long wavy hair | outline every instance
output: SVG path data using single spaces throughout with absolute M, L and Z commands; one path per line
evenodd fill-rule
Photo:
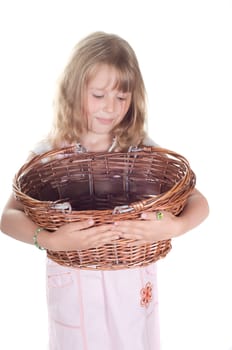
M 140 70 L 138 61 L 134 51 L 127 41 L 116 35 L 103 32 L 94 32 L 83 39 L 75 46 L 72 54 L 58 82 L 56 95 L 54 101 L 54 119 L 52 129 L 48 137 L 50 142 L 53 147 L 58 147 L 73 144 L 79 142 L 80 136 L 87 129 L 84 104 L 87 85 L 99 65 L 106 64 L 114 68 L 117 73 L 117 79 L 115 88 L 123 92 L 132 92 L 132 97 L 131 104 L 127 113 L 119 125 L 116 126 L 112 132 L 112 137 L 116 137 L 117 141 L 117 148 L 123 150 L 127 148 L 131 145 L 139 145 L 145 136 L 146 120 L 146 93 L 143 78 Z

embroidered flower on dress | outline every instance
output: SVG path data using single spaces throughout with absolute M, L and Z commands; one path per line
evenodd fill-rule
M 142 288 L 140 292 L 141 298 L 141 303 L 140 301 L 141 306 L 146 307 L 148 307 L 150 302 L 151 302 L 152 298 L 152 288 L 153 288 L 151 283 L 149 282 L 147 282 L 144 288 Z

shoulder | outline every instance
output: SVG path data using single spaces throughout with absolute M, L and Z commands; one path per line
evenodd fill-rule
M 146 146 L 160 147 L 156 142 L 147 135 L 146 135 L 143 141 L 143 144 Z
M 43 140 L 42 140 L 33 145 L 33 148 L 32 146 L 31 152 L 37 155 L 39 155 L 46 152 L 51 150 L 52 148 L 52 147 L 49 141 L 45 139 Z

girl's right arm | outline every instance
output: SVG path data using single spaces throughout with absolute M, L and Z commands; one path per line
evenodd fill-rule
M 60 227 L 54 232 L 50 232 L 45 229 L 38 234 L 38 244 L 43 248 L 55 251 L 59 251 L 64 250 L 64 251 L 88 249 L 94 247 L 100 246 L 109 243 L 114 240 L 119 238 L 119 232 L 115 232 L 113 223 L 99 226 L 94 226 L 94 222 L 90 217 L 90 219 L 82 222 L 70 223 L 64 225 Z M 34 244 L 33 238 L 38 226 L 26 215 L 20 202 L 16 200 L 13 194 L 12 194 L 9 199 L 4 208 L 2 214 L 0 226 L 1 231 L 18 240 L 30 244 Z

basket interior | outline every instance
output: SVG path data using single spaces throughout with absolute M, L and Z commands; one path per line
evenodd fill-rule
M 61 159 L 57 158 L 41 162 L 32 168 L 23 173 L 17 181 L 21 191 L 30 197 L 40 201 L 69 201 L 73 210 L 101 210 L 110 209 L 120 205 L 125 205 L 154 196 L 158 196 L 172 188 L 183 176 L 185 172 L 184 166 L 177 160 L 157 154 L 153 157 L 142 154 L 125 154 L 120 156 L 116 154 L 92 157 L 80 160 L 77 156 L 66 156 Z

